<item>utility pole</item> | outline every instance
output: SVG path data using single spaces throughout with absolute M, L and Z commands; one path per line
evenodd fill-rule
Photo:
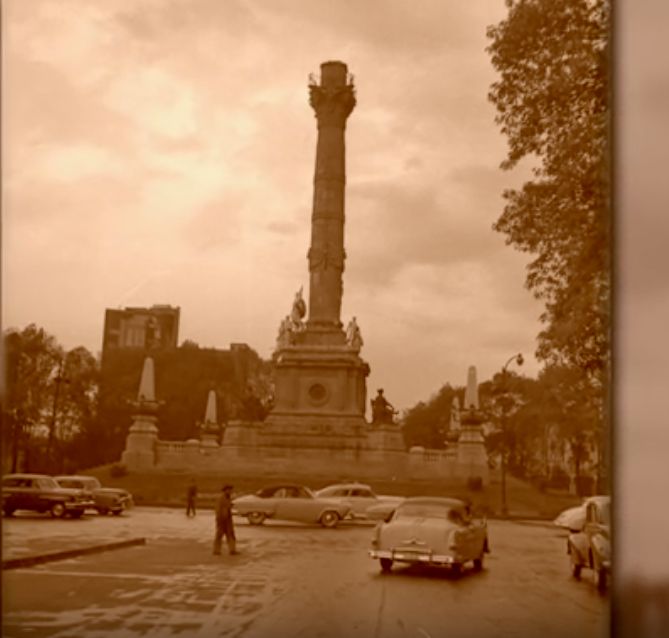
M 59 392 L 61 383 L 70 383 L 70 379 L 63 376 L 63 361 L 61 358 L 59 365 L 59 370 L 57 375 L 54 379 L 55 387 L 51 421 L 50 425 L 46 456 L 49 463 L 50 462 L 55 436 L 56 423 Z
M 502 500 L 501 511 L 503 517 L 508 516 L 508 511 L 506 497 L 506 418 L 507 416 L 504 404 L 502 404 L 502 414 L 501 418 L 502 432 L 501 467 L 501 496 Z M 522 354 L 518 354 L 511 357 L 505 364 L 502 369 L 502 390 L 501 395 L 507 394 L 508 390 L 506 381 L 507 375 L 507 369 L 511 362 L 515 360 L 518 365 L 522 366 L 524 362 Z

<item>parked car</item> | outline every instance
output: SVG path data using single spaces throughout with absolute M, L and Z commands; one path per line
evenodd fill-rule
M 110 512 L 115 515 L 119 515 L 124 511 L 132 507 L 134 503 L 132 495 L 125 490 L 116 488 L 104 488 L 96 477 L 84 476 L 60 476 L 54 478 L 61 487 L 82 490 L 89 496 L 94 503 L 92 507 L 101 515 L 106 515 Z
M 375 494 L 369 485 L 357 483 L 347 483 L 329 486 L 316 492 L 316 495 L 321 498 L 327 498 L 350 506 L 351 510 L 349 515 L 353 518 L 367 518 L 367 512 L 369 508 L 386 504 L 393 509 L 405 498 L 390 496 L 382 496 Z
M 83 490 L 62 488 L 52 477 L 46 475 L 25 473 L 5 475 L 2 479 L 2 508 L 5 516 L 12 516 L 16 510 L 28 510 L 43 513 L 49 512 L 52 517 L 59 518 L 66 516 L 77 518 L 81 517 L 87 508 L 94 507 L 94 502 Z
M 606 587 L 611 568 L 610 524 L 611 517 L 610 510 L 610 497 L 606 496 L 590 497 L 585 507 L 585 520 L 581 531 L 575 531 L 568 536 L 567 547 L 572 573 L 575 578 L 580 578 L 582 569 L 585 568 L 593 570 L 597 587 L 602 590 Z
M 336 527 L 341 519 L 345 518 L 350 513 L 350 506 L 340 503 L 335 500 L 317 497 L 308 487 L 296 485 L 282 485 L 265 488 L 252 495 L 238 497 L 233 500 L 233 513 L 247 517 L 249 523 L 253 525 L 260 525 L 267 519 L 275 519 L 296 521 L 306 523 L 319 523 L 325 527 L 332 528 Z
M 369 556 L 379 560 L 382 571 L 390 572 L 394 562 L 449 567 L 454 572 L 459 573 L 467 561 L 473 561 L 474 570 L 482 570 L 484 555 L 489 552 L 487 523 L 485 519 L 473 520 L 468 504 L 458 499 L 431 497 L 412 497 L 404 500 L 388 518 L 376 527 Z

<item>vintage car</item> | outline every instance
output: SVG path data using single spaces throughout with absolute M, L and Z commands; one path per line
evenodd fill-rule
M 433 497 L 412 497 L 404 500 L 388 518 L 376 527 L 369 556 L 379 560 L 382 572 L 390 572 L 394 563 L 418 564 L 428 566 L 446 566 L 458 574 L 468 561 L 473 561 L 474 570 L 482 570 L 484 554 L 489 552 L 487 524 L 485 519 L 473 520 L 467 503 L 458 499 Z
M 280 485 L 265 488 L 252 495 L 238 497 L 233 500 L 233 513 L 247 518 L 249 523 L 253 525 L 260 525 L 267 519 L 274 519 L 296 521 L 306 523 L 319 523 L 325 527 L 330 528 L 336 527 L 341 519 L 345 518 L 350 513 L 350 506 L 333 500 L 318 497 L 307 487 L 296 485 Z
M 387 511 L 389 512 L 405 499 L 403 497 L 385 496 L 376 495 L 369 485 L 357 483 L 344 483 L 326 487 L 316 492 L 317 497 L 331 499 L 343 504 L 349 505 L 351 509 L 349 516 L 352 518 L 368 518 L 367 513 L 368 509 L 382 505 L 388 505 Z
M 586 504 L 585 520 L 581 531 L 575 531 L 568 536 L 567 547 L 572 573 L 575 578 L 580 578 L 582 569 L 587 568 L 593 570 L 596 584 L 599 589 L 605 589 L 611 568 L 610 522 L 611 518 L 610 509 L 610 497 L 606 496 L 591 497 Z
M 5 475 L 2 479 L 2 508 L 5 516 L 12 516 L 16 510 L 30 510 L 42 513 L 49 512 L 52 517 L 59 518 L 66 516 L 80 518 L 86 509 L 94 507 L 94 502 L 83 490 L 62 488 L 52 477 L 46 475 L 25 473 Z
M 89 496 L 94 503 L 92 507 L 101 515 L 106 515 L 110 512 L 115 515 L 119 515 L 127 509 L 133 507 L 134 503 L 132 495 L 124 489 L 108 488 L 103 487 L 97 478 L 89 476 L 59 476 L 54 478 L 61 487 L 82 490 Z

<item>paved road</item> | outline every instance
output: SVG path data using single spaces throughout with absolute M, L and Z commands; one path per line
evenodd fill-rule
M 213 514 L 205 511 L 188 520 L 182 511 L 138 508 L 119 518 L 90 516 L 78 521 L 54 520 L 30 516 L 3 520 L 3 558 L 146 536 L 147 545 L 3 572 L 3 636 L 47 638 L 161 637 L 165 636 L 253 638 L 397 638 L 524 637 L 560 638 L 568 636 L 598 638 L 608 636 L 608 601 L 594 589 L 589 571 L 580 583 L 569 576 L 563 533 L 546 525 L 489 521 L 491 552 L 481 573 L 469 570 L 457 578 L 448 572 L 395 568 L 391 575 L 381 575 L 376 561 L 366 557 L 372 526 L 350 523 L 333 530 L 268 521 L 260 528 L 237 522 L 240 556 L 212 556 Z

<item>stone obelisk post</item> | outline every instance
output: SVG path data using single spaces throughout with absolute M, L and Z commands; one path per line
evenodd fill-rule
M 161 403 L 155 399 L 154 365 L 153 359 L 147 356 L 144 362 L 137 401 L 131 403 L 134 409 L 133 414 L 133 422 L 126 440 L 126 448 L 122 455 L 122 462 L 130 469 L 138 470 L 153 468 L 155 461 L 155 450 L 158 439 L 157 417 L 156 413 Z
M 476 366 L 469 366 L 463 409 L 460 416 L 461 430 L 458 445 L 457 463 L 459 474 L 467 478 L 478 476 L 487 482 L 489 474 L 488 460 L 486 451 L 482 425 L 485 420 L 485 416 L 479 409 L 478 387 L 476 370 Z
M 310 83 L 310 103 L 315 112 L 318 129 L 313 204 L 311 220 L 311 245 L 307 254 L 310 280 L 308 316 L 304 328 L 288 333 L 282 327 L 275 356 L 275 404 L 262 429 L 262 444 L 291 447 L 364 447 L 368 441 L 365 431 L 366 378 L 370 368 L 359 356 L 361 342 L 347 341 L 341 321 L 345 251 L 344 247 L 345 153 L 346 122 L 356 103 L 354 87 L 344 62 L 332 61 L 321 65 L 320 83 L 313 78 Z
M 204 422 L 200 423 L 200 439 L 203 447 L 209 447 L 213 448 L 218 447 L 220 434 L 220 425 L 217 419 L 216 400 L 216 394 L 214 390 L 210 390 L 208 397 Z

